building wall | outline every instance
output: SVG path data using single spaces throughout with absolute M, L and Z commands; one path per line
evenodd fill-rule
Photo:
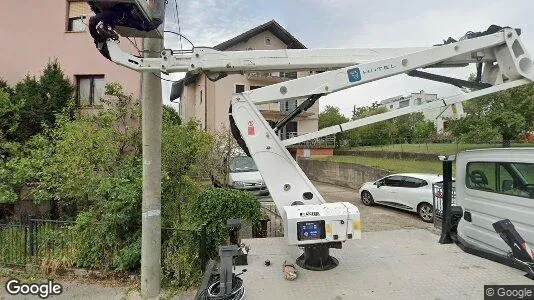
M 269 31 L 265 31 L 249 39 L 248 41 L 239 43 L 227 49 L 227 51 L 236 51 L 247 50 L 250 48 L 253 50 L 267 50 L 286 49 L 287 45 L 280 40 Z M 266 46 L 265 40 L 266 37 L 270 38 L 271 44 Z
M 298 164 L 309 179 L 316 181 L 328 183 L 347 187 L 358 190 L 365 182 L 374 181 L 391 174 L 391 172 L 366 166 L 349 163 L 334 162 L 309 159 L 298 159 Z
M 21 80 L 27 75 L 39 75 L 48 62 L 57 58 L 63 70 L 70 80 L 75 84 L 75 75 L 105 75 L 105 82 L 119 82 L 127 92 L 139 95 L 140 85 L 140 75 L 136 72 L 117 65 L 106 59 L 98 52 L 88 31 L 80 32 L 66 32 L 67 0 L 48 0 L 44 1 L 28 0 L 2 0 L 0 2 L 2 37 L 3 43 L 0 58 L 0 77 L 10 84 L 15 84 Z M 120 45 L 127 51 L 131 53 L 137 53 L 133 46 L 125 39 Z
M 204 125 L 207 117 L 207 124 L 201 127 L 211 131 L 215 131 L 229 126 L 228 116 L 228 112 L 232 96 L 235 92 L 236 85 L 245 85 L 245 91 L 249 91 L 252 86 L 264 86 L 273 84 L 272 81 L 261 79 L 249 79 L 248 75 L 232 74 L 215 82 L 208 80 L 202 75 L 195 85 L 185 86 L 180 101 L 180 114 L 183 120 L 187 121 L 193 119 L 199 120 Z M 255 50 L 282 49 L 288 48 L 285 44 L 271 33 L 269 31 L 265 31 L 244 42 L 238 44 L 229 48 L 228 50 L 239 51 L 245 51 L 250 48 Z M 319 104 L 318 102 L 307 111 L 312 115 L 297 118 L 298 125 L 297 126 L 299 133 L 306 133 L 318 130 L 318 124 Z M 276 121 L 281 119 L 280 108 L 280 103 L 272 103 L 266 104 L 258 105 L 258 109 L 263 112 L 264 117 L 268 120 Z M 311 72 L 298 72 L 297 77 L 307 76 Z M 265 37 L 270 38 L 270 45 L 265 45 Z M 200 92 L 201 90 L 204 98 L 201 105 L 200 100 Z M 302 103 L 302 99 L 297 103 Z

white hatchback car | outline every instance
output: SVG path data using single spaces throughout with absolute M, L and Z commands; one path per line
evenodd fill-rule
M 371 206 L 378 204 L 389 206 L 415 212 L 417 212 L 421 219 L 426 222 L 433 222 L 433 197 L 432 184 L 443 181 L 443 176 L 432 174 L 408 173 L 390 175 L 373 182 L 367 182 L 363 184 L 359 191 L 361 196 L 361 200 L 364 205 Z

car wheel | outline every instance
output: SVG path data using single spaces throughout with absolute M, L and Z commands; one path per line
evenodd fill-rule
M 363 191 L 361 194 L 361 200 L 363 204 L 367 206 L 371 206 L 375 205 L 374 199 L 373 198 L 369 191 Z
M 418 207 L 418 213 L 420 218 L 425 222 L 429 223 L 433 222 L 433 208 L 431 204 L 427 203 L 421 203 Z

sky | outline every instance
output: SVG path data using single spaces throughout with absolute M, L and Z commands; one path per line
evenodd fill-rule
M 484 31 L 492 24 L 522 29 L 522 40 L 527 50 L 534 51 L 534 0 L 510 0 L 506 1 L 484 0 L 459 1 L 455 0 L 442 1 L 428 0 L 376 0 L 372 1 L 346 0 L 198 0 L 168 0 L 166 11 L 165 30 L 181 31 L 195 46 L 213 46 L 273 19 L 281 25 L 308 48 L 366 48 L 430 46 L 441 43 L 450 36 L 457 39 L 469 31 Z M 364 106 L 393 96 L 404 95 L 423 90 L 428 93 L 437 93 L 439 97 L 446 97 L 460 93 L 459 89 L 448 85 L 410 77 L 404 74 L 362 85 L 325 96 L 320 99 L 321 111 L 328 105 L 339 107 L 343 114 L 350 118 L 354 106 Z M 191 45 L 182 38 L 181 44 L 177 35 L 165 34 L 165 47 L 175 49 L 190 49 Z M 432 70 L 432 72 L 465 79 L 468 75 L 475 71 L 474 67 L 449 70 Z M 169 104 L 170 83 L 163 81 L 163 96 L 165 104 Z M 175 73 L 169 78 L 176 80 L 183 77 L 184 73 Z

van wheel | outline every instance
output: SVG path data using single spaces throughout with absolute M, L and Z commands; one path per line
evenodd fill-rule
M 374 206 L 375 204 L 374 200 L 370 192 L 366 191 L 362 191 L 361 196 L 361 200 L 364 205 L 369 206 Z
M 424 222 L 431 223 L 433 222 L 433 208 L 431 204 L 427 203 L 420 203 L 418 207 L 418 212 L 419 216 Z

